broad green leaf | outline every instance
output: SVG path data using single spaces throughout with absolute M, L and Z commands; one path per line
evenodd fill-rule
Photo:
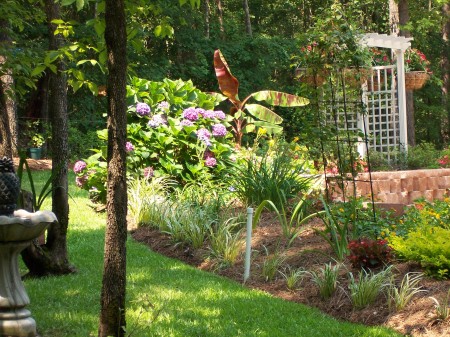
M 46 66 L 44 65 L 39 65 L 31 72 L 31 76 L 33 77 L 41 74 L 46 68 Z
M 215 92 L 208 92 L 209 95 L 213 96 L 218 103 L 226 100 L 227 98 L 227 97 L 219 93 Z
M 264 121 L 254 121 L 254 125 L 258 127 L 262 127 L 270 134 L 279 134 L 283 132 L 283 127 L 279 125 L 270 124 Z
M 76 0 L 76 3 L 77 11 L 80 11 L 84 6 L 84 0 Z
M 245 107 L 253 117 L 273 124 L 281 124 L 283 120 L 284 119 L 271 110 L 261 105 L 257 104 L 246 104 Z
M 256 127 L 255 124 L 248 124 L 243 128 L 243 132 L 246 133 L 250 133 L 254 131 Z
M 103 20 L 96 20 L 98 21 L 94 24 L 94 28 L 98 36 L 102 36 L 104 35 L 105 27 L 105 21 Z
M 95 97 L 96 96 L 98 95 L 98 88 L 96 84 L 92 82 L 88 82 L 88 84 L 87 84 L 89 89 Z
M 51 21 L 51 23 L 59 25 L 60 24 L 64 24 L 64 21 L 60 19 L 55 19 Z
M 56 74 L 57 72 L 57 67 L 55 65 L 51 64 L 47 65 L 47 66 L 52 72 Z
M 77 0 L 62 0 L 61 3 L 62 6 L 67 6 L 72 4 Z
M 234 103 L 239 102 L 238 93 L 239 83 L 237 79 L 232 75 L 227 63 L 219 49 L 214 52 L 214 63 L 215 73 L 218 80 L 220 91 L 226 96 Z
M 260 91 L 249 95 L 258 101 L 264 101 L 271 105 L 286 107 L 304 106 L 309 104 L 309 100 L 305 98 L 290 94 L 282 92 L 266 90 L 267 91 Z
M 154 34 L 156 37 L 160 37 L 162 33 L 162 27 L 163 26 L 159 25 L 157 26 L 156 26 L 154 30 Z

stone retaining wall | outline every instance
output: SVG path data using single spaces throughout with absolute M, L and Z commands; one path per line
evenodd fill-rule
M 387 203 L 408 205 L 418 198 L 424 198 L 431 201 L 435 199 L 443 199 L 450 188 L 450 169 L 432 169 L 428 170 L 393 171 L 391 172 L 371 172 L 373 192 L 376 201 Z M 358 196 L 370 197 L 370 184 L 369 173 L 360 173 L 357 178 L 356 187 Z M 353 195 L 353 183 L 346 181 L 346 195 Z M 335 198 L 341 196 L 340 189 L 334 184 L 332 194 Z

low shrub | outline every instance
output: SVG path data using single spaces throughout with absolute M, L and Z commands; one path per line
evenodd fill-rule
M 450 244 L 450 230 L 439 227 L 422 227 L 408 233 L 406 237 L 391 235 L 389 239 L 389 243 L 399 257 L 403 257 L 404 259 L 418 262 L 424 267 L 428 274 L 440 279 L 446 279 L 450 277 Z
M 133 77 L 127 89 L 127 94 L 129 106 L 127 116 L 127 142 L 125 146 L 127 153 L 127 173 L 131 176 L 168 176 L 184 184 L 190 182 L 207 178 L 221 178 L 227 171 L 231 165 L 230 157 L 234 150 L 233 142 L 231 133 L 227 131 L 228 124 L 225 114 L 221 111 L 213 111 L 216 101 L 214 97 L 196 89 L 190 81 L 184 82 L 180 80 L 174 81 L 167 79 L 161 82 L 154 82 Z M 91 196 L 94 201 L 105 202 L 106 162 L 107 144 L 107 130 L 103 130 L 96 132 L 102 145 L 94 150 L 95 154 L 83 161 L 86 165 L 84 169 L 76 172 L 79 186 L 89 191 L 94 191 Z
M 377 268 L 385 265 L 391 261 L 393 256 L 392 253 L 392 248 L 389 246 L 387 241 L 381 239 L 375 240 L 367 238 L 359 238 L 361 239 L 351 240 L 348 245 L 348 248 L 350 252 L 349 257 L 353 267 L 369 269 Z

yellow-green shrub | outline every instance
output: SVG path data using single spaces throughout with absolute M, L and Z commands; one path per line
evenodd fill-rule
M 394 236 L 390 236 L 389 241 L 391 246 L 399 256 L 409 260 L 419 262 L 426 270 L 431 275 L 438 278 L 450 278 L 450 230 L 439 227 L 423 227 L 409 232 L 406 237 Z

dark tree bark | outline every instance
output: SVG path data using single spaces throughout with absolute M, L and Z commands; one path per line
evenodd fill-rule
M 74 272 L 75 268 L 69 263 L 67 248 L 67 232 L 69 220 L 68 185 L 68 123 L 67 100 L 67 79 L 64 72 L 65 68 L 63 61 L 56 61 L 57 73 L 50 73 L 49 84 L 49 110 L 52 123 L 52 150 L 53 154 L 52 167 L 52 210 L 59 221 L 51 225 L 48 230 L 45 245 L 35 243 L 22 252 L 22 257 L 29 270 L 29 276 L 63 275 Z M 62 46 L 64 41 L 61 35 L 54 35 L 55 25 L 49 22 L 60 17 L 60 6 L 52 0 L 46 0 L 46 12 L 49 25 L 49 50 L 56 50 Z
M 210 2 L 209 0 L 205 0 L 204 3 L 204 9 L 205 27 L 205 36 L 208 40 L 210 37 L 210 15 L 211 17 L 210 8 Z
M 245 22 L 246 32 L 251 38 L 252 36 L 252 30 L 250 17 L 250 13 L 248 4 L 248 0 L 243 0 L 243 7 L 245 15 Z
M 412 90 L 406 90 L 406 99 L 407 121 L 407 137 L 408 145 L 412 146 L 416 146 L 415 135 L 415 130 L 414 107 L 414 98 Z M 399 20 L 400 28 L 400 36 L 411 37 L 411 35 L 409 31 L 403 28 L 405 24 L 408 24 L 409 19 L 408 0 L 399 0 L 398 3 Z
M 0 157 L 6 156 L 7 157 L 12 158 L 12 148 L 10 130 L 6 107 L 5 94 L 3 88 L 2 82 L 0 80 Z
M 4 95 L 5 113 L 8 119 L 8 126 L 9 130 L 7 132 L 10 138 L 11 152 L 12 156 L 18 156 L 18 121 L 15 101 L 13 93 L 14 81 L 10 71 L 8 69 L 4 69 L 0 77 L 3 87 L 2 91 Z M 8 34 L 8 21 L 0 19 L 0 43 L 5 49 L 9 49 L 11 45 L 11 40 Z M 0 65 L 4 64 L 7 60 L 5 55 L 0 55 Z
M 220 0 L 216 0 L 217 10 L 218 17 L 220 30 L 221 37 L 224 38 L 225 36 L 225 32 L 223 18 L 223 12 L 222 1 Z
M 445 123 L 443 123 L 442 134 L 444 142 L 447 143 L 450 139 L 450 100 L 448 99 L 448 95 L 450 91 L 450 62 L 449 58 L 450 52 L 450 46 L 449 42 L 450 34 L 450 3 L 445 3 L 442 8 L 442 16 L 447 19 L 443 24 L 442 33 L 442 37 L 444 44 L 442 52 L 442 59 L 441 63 L 442 75 L 442 103 L 447 112 Z
M 117 336 L 125 336 L 125 314 L 126 276 L 127 202 L 126 165 L 126 154 L 125 150 L 126 138 L 126 71 L 127 67 L 126 50 L 126 22 L 124 6 L 124 0 L 106 0 L 105 20 L 106 22 L 105 39 L 108 55 L 108 74 L 107 87 L 108 109 L 108 141 L 107 160 L 108 166 L 107 189 L 107 225 L 105 239 L 104 263 L 102 283 L 100 320 L 98 337 Z

